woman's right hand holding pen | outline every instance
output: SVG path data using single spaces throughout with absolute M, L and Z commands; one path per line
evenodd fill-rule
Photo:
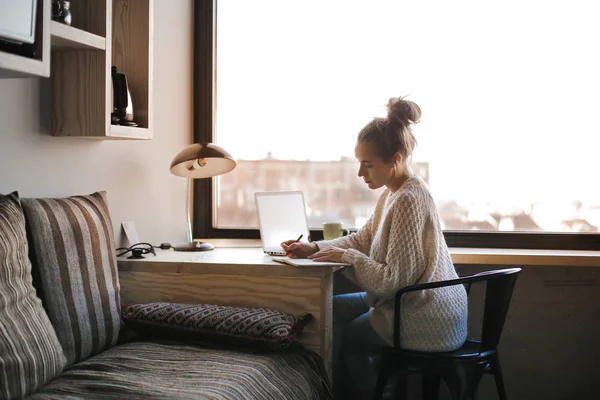
M 281 243 L 281 247 L 285 250 L 287 256 L 291 258 L 305 258 L 317 252 L 319 249 L 316 243 L 309 243 L 297 241 L 292 239 L 293 240 L 288 240 Z

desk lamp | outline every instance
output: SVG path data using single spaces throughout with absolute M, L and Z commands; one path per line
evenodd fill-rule
M 179 251 L 207 251 L 215 248 L 210 243 L 193 241 L 191 217 L 191 206 L 190 202 L 191 192 L 191 183 L 192 179 L 208 178 L 224 174 L 233 170 L 237 165 L 236 160 L 225 150 L 219 146 L 212 143 L 203 142 L 190 145 L 178 153 L 171 163 L 170 170 L 172 174 L 183 177 L 188 178 L 187 195 L 187 203 L 188 243 L 180 245 L 174 246 L 174 250 Z

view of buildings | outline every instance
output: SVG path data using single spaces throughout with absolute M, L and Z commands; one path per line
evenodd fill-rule
M 238 166 L 234 171 L 219 178 L 217 227 L 222 228 L 258 228 L 253 194 L 258 191 L 303 190 L 310 228 L 320 228 L 323 222 L 342 221 L 347 228 L 357 228 L 363 225 L 371 214 L 377 199 L 382 190 L 370 190 L 357 175 L 358 165 L 356 159 L 344 157 L 337 161 L 303 161 L 279 160 L 269 156 L 260 160 L 238 160 Z M 600 204 L 585 204 L 575 199 L 569 204 L 549 204 L 539 203 L 514 205 L 494 204 L 492 200 L 485 203 L 459 204 L 453 201 L 441 201 L 436 199 L 444 230 L 532 231 L 579 232 L 598 232 L 600 224 Z M 430 165 L 426 162 L 415 162 L 412 169 L 428 183 L 430 182 Z

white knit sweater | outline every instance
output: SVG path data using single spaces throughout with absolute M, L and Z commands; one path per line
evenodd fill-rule
M 426 185 L 418 176 L 413 176 L 394 193 L 386 189 L 379 198 L 373 215 L 357 233 L 334 240 L 316 242 L 320 249 L 335 245 L 346 250 L 342 259 L 354 266 L 343 273 L 367 291 L 367 301 L 371 307 L 370 320 L 373 327 L 389 344 L 393 346 L 393 323 L 394 295 L 401 288 L 416 284 L 458 278 L 440 226 L 437 209 Z M 404 294 L 401 306 L 401 348 L 423 351 L 451 351 L 460 347 L 466 339 L 468 310 L 466 291 L 461 285 Z

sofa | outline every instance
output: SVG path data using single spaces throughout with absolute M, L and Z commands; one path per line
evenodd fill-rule
M 105 192 L 62 198 L 19 198 L 17 192 L 0 196 L 0 399 L 236 399 L 331 399 L 332 395 L 322 360 L 313 352 L 304 348 L 295 340 L 301 318 L 280 314 L 275 310 L 221 309 L 207 317 L 211 305 L 182 305 L 170 304 L 122 305 L 112 224 Z M 250 335 L 247 325 L 232 334 L 231 328 L 242 311 L 259 322 Z M 209 322 L 223 315 L 231 317 L 207 335 Z M 277 334 L 261 318 L 266 314 L 279 324 Z M 183 326 L 192 319 L 196 325 Z M 270 328 L 271 336 L 265 334 Z

